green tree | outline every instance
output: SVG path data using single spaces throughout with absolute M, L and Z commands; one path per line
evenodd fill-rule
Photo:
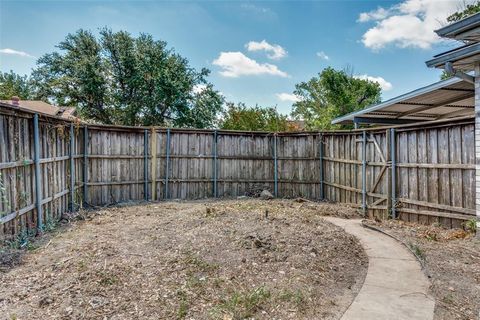
M 233 103 L 227 103 L 227 107 L 223 114 L 219 127 L 223 129 L 232 130 L 259 131 L 288 131 L 289 127 L 287 119 L 287 116 L 278 113 L 275 107 L 263 108 L 258 106 L 252 107 L 248 107 L 243 103 L 239 103 L 236 105 Z
M 334 118 L 362 109 L 370 105 L 380 102 L 381 98 L 381 90 L 378 83 L 353 77 L 352 74 L 345 70 L 339 71 L 329 67 L 320 72 L 318 77 L 314 77 L 308 81 L 297 84 L 294 94 L 300 97 L 300 101 L 293 103 L 292 116 L 297 119 L 304 119 L 307 129 L 332 129 L 341 127 L 332 125 L 331 122 Z
M 448 17 L 447 18 L 447 22 L 451 23 L 456 22 L 474 14 L 480 12 L 480 1 L 476 1 L 473 3 L 464 5 L 464 8 L 454 13 Z
M 29 78 L 26 75 L 22 76 L 11 71 L 9 72 L 0 72 L 0 100 L 10 100 L 14 96 L 18 96 L 21 100 L 31 99 L 32 95 L 32 90 Z
M 69 35 L 57 46 L 61 51 L 47 54 L 39 59 L 37 69 L 32 73 L 39 96 L 62 105 L 76 106 L 85 118 L 98 122 L 109 124 L 134 125 L 168 125 L 180 127 L 213 127 L 217 113 L 221 111 L 223 98 L 206 79 L 209 73 L 207 69 L 197 70 L 189 65 L 188 60 L 168 48 L 166 42 L 154 40 L 150 35 L 142 34 L 136 38 L 124 31 L 116 32 L 104 28 L 97 39 L 90 31 L 81 30 Z

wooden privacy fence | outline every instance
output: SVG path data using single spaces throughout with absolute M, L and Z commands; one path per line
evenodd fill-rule
M 126 201 L 234 197 L 269 189 L 276 197 L 322 199 L 345 203 L 357 207 L 367 214 L 383 217 L 392 216 L 406 220 L 425 223 L 438 222 L 450 227 L 475 217 L 474 119 L 463 119 L 447 122 L 434 122 L 417 127 L 413 126 L 332 132 L 279 133 L 104 126 L 80 124 L 57 118 L 36 114 L 6 105 L 0 105 L 0 236 L 24 236 L 30 229 L 34 232 L 58 220 L 64 212 L 74 211 L 83 206 L 101 206 Z

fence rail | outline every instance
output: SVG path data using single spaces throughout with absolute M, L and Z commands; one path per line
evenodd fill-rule
M 278 197 L 300 197 L 331 200 L 356 206 L 367 214 L 385 218 L 390 215 L 405 220 L 426 223 L 438 222 L 448 227 L 456 227 L 475 216 L 475 187 L 474 124 L 473 118 L 415 126 L 331 132 L 276 133 L 104 126 L 75 123 L 0 104 L 0 208 L 0 236 L 12 236 L 40 228 L 60 218 L 64 212 L 75 210 L 82 206 L 101 206 L 125 201 L 205 198 L 214 197 L 235 197 L 267 188 Z

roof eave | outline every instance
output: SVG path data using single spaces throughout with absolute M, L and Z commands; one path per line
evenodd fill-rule
M 477 13 L 461 20 L 450 24 L 435 31 L 440 37 L 456 39 L 458 36 L 467 31 L 475 28 L 480 27 L 480 13 Z
M 418 89 L 399 96 L 393 98 L 375 105 L 368 107 L 362 110 L 358 111 L 333 119 L 331 123 L 334 124 L 339 124 L 352 123 L 355 116 L 360 116 L 370 112 L 376 111 L 380 109 L 384 108 L 402 101 L 407 100 L 426 93 L 432 91 L 463 81 L 463 80 L 459 78 L 454 77 L 449 79 L 441 81 L 435 83 Z
M 480 54 L 480 42 L 466 47 L 463 47 L 458 50 L 450 51 L 446 53 L 439 55 L 434 58 L 430 60 L 426 61 L 426 65 L 431 68 L 433 67 L 438 68 L 443 67 L 446 62 L 454 62 L 463 59 L 467 58 L 476 54 Z

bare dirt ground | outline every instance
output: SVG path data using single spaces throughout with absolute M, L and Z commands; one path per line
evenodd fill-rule
M 425 266 L 425 271 L 431 282 L 431 291 L 436 300 L 434 316 L 436 320 L 476 320 L 480 319 L 480 241 L 470 233 L 460 229 L 448 230 L 433 226 L 426 226 L 398 221 L 388 221 L 378 222 L 368 221 L 367 224 L 375 226 L 399 239 L 411 248 L 414 253 L 422 260 Z
M 0 273 L 0 314 L 2 319 L 245 319 L 338 319 L 348 307 L 363 283 L 368 263 L 365 253 L 356 239 L 337 227 L 322 220 L 321 215 L 354 216 L 356 210 L 331 204 L 282 200 L 246 200 L 168 202 L 110 208 L 91 213 L 86 220 L 69 223 L 59 232 L 45 236 L 41 245 L 23 255 L 22 259 L 9 259 Z

